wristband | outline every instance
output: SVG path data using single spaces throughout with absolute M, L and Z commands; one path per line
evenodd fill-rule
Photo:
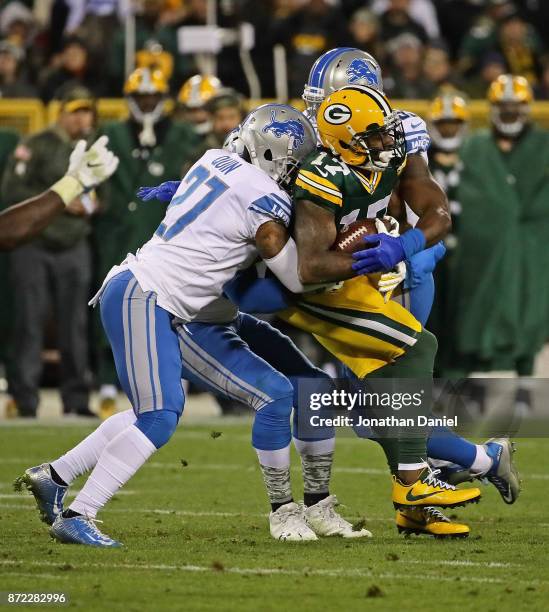
M 50 190 L 58 194 L 62 200 L 66 207 L 76 198 L 84 192 L 84 188 L 80 182 L 74 177 L 66 175 L 50 187 Z
M 413 228 L 403 233 L 400 237 L 401 244 L 405 254 L 405 259 L 410 259 L 413 255 L 425 249 L 426 244 L 426 240 L 422 231 L 416 228 Z

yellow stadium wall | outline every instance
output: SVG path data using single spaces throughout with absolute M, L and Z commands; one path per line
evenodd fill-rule
M 12 128 L 23 134 L 29 134 L 40 130 L 54 121 L 59 111 L 59 102 L 53 102 L 45 106 L 40 100 L 30 99 L 0 99 L 0 126 L 4 128 Z M 128 114 L 127 106 L 124 99 L 99 99 L 98 104 L 98 114 L 101 122 L 126 118 Z M 475 100 L 470 102 L 473 127 L 479 127 L 487 124 L 488 104 L 483 100 Z M 429 103 L 425 100 L 392 100 L 393 107 L 411 111 L 425 118 Z M 549 102 L 535 102 L 532 106 L 532 113 L 533 119 L 549 130 Z M 247 105 L 248 109 L 272 100 L 248 100 Z M 303 109 L 303 100 L 298 99 L 290 101 L 297 108 Z

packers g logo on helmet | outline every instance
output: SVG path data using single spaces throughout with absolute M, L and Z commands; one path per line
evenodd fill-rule
M 349 120 L 352 114 L 351 110 L 348 106 L 341 104 L 329 104 L 324 110 L 323 114 L 324 118 L 327 122 L 332 124 L 337 125 L 344 123 Z
M 369 86 L 354 85 L 341 88 L 327 96 L 318 109 L 317 122 L 320 140 L 325 147 L 347 164 L 372 171 L 384 171 L 390 168 L 400 169 L 407 158 L 403 124 L 383 93 Z

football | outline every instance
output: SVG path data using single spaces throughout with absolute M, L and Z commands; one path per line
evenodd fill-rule
M 332 246 L 332 250 L 340 251 L 349 253 L 370 248 L 371 245 L 363 242 L 363 236 L 372 235 L 379 233 L 376 227 L 375 219 L 368 218 L 356 221 L 344 227 L 344 229 L 339 231 Z M 389 221 L 384 220 L 385 226 L 390 230 L 390 225 Z

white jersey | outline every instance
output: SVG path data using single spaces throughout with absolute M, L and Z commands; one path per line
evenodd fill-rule
M 292 210 L 290 197 L 265 172 L 243 160 L 237 154 L 218 149 L 208 151 L 196 162 L 183 179 L 169 205 L 164 218 L 154 235 L 134 256 L 130 255 L 123 263 L 110 271 L 105 282 L 124 269 L 130 269 L 144 291 L 154 291 L 157 296 L 157 304 L 185 322 L 193 321 L 220 322 L 233 319 L 237 312 L 236 307 L 223 297 L 223 287 L 239 270 L 249 267 L 259 256 L 254 242 L 257 229 L 266 222 L 276 220 L 288 227 Z
M 427 152 L 431 143 L 426 124 L 422 118 L 415 114 L 407 111 L 397 110 L 397 113 L 402 122 L 405 135 L 406 147 L 406 153 L 409 155 L 420 153 L 427 162 Z

